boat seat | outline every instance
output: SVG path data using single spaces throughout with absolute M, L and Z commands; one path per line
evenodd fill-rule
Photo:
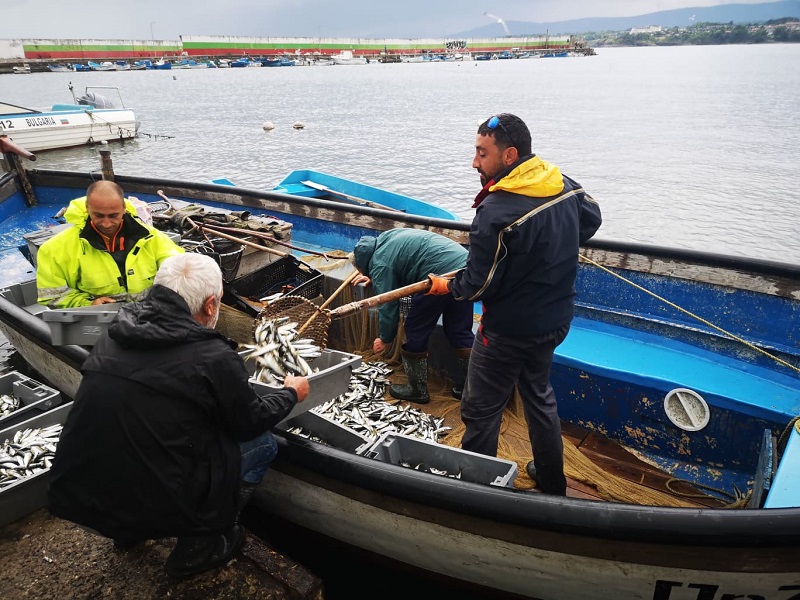
M 800 506 L 800 419 L 794 423 L 785 448 L 782 454 L 763 508 L 784 508 Z
M 667 391 L 677 387 L 688 388 L 697 392 L 714 406 L 741 411 L 753 417 L 774 420 L 782 415 L 792 416 L 798 413 L 797 382 L 795 378 L 761 366 L 749 364 L 743 365 L 740 359 L 726 356 L 689 344 L 644 332 L 631 330 L 617 325 L 600 322 L 576 316 L 566 340 L 556 349 L 554 363 L 597 374 Z M 765 403 L 764 398 L 771 398 L 770 403 Z
M 51 106 L 53 112 L 62 111 L 71 111 L 80 110 L 82 111 L 86 109 L 86 105 L 68 104 L 55 104 Z

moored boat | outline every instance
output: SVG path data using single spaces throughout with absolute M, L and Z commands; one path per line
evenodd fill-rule
M 743 597 L 784 600 L 800 587 L 800 485 L 793 475 L 800 466 L 800 432 L 790 424 L 800 412 L 800 356 L 796 341 L 800 301 L 800 268 L 790 265 L 616 242 L 592 241 L 583 248 L 577 287 L 577 316 L 567 341 L 557 350 L 552 380 L 574 453 L 599 460 L 597 481 L 579 487 L 572 472 L 569 497 L 555 497 L 516 488 L 522 474 L 481 480 L 447 477 L 402 466 L 386 456 L 399 447 L 387 438 L 363 451 L 311 441 L 287 430 L 279 433 L 280 454 L 253 500 L 258 511 L 390 559 L 493 591 L 540 599 L 673 600 L 705 594 L 710 599 Z M 82 195 L 93 175 L 63 171 L 29 170 L 30 189 L 16 171 L 0 176 L 0 212 L 3 230 L 14 236 L 1 252 L 0 329 L 28 362 L 68 397 L 74 396 L 87 347 L 54 345 L 45 322 L 27 310 L 19 285 L 33 276 L 33 265 L 18 247 L 28 247 L 22 233 L 52 223 L 52 216 L 71 199 Z M 360 236 L 398 227 L 428 228 L 466 245 L 470 224 L 279 192 L 152 178 L 115 176 L 126 192 L 146 202 L 164 204 L 160 190 L 176 201 L 273 217 L 290 225 L 292 244 L 349 252 Z M 433 445 L 427 457 L 456 456 L 472 467 L 479 459 L 445 443 Z M 347 274 L 347 260 L 325 270 L 327 296 Z M 431 364 L 447 372 L 445 345 L 439 335 L 430 349 Z M 742 492 L 737 504 L 702 492 L 709 488 Z M 632 481 L 621 476 L 633 464 L 632 452 L 643 465 Z M 615 495 L 623 481 L 636 490 L 624 500 Z M 337 329 L 330 342 L 344 344 L 348 337 Z M 314 265 L 331 259 L 316 256 Z
M 70 88 L 73 92 L 73 104 L 54 104 L 48 109 L 36 109 L 0 102 L 0 133 L 5 133 L 15 143 L 33 151 L 49 150 L 91 144 L 103 141 L 123 140 L 135 138 L 138 125 L 134 111 L 124 107 L 118 89 L 99 86 L 86 86 L 83 96 L 76 98 L 70 83 Z M 109 99 L 93 90 L 115 90 L 119 98 L 120 107 L 115 106 Z

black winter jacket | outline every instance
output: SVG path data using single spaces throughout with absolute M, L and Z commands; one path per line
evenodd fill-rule
M 574 300 L 579 246 L 595 234 L 602 221 L 599 205 L 576 182 L 560 172 L 558 168 L 533 155 L 521 160 L 495 180 L 488 183 L 476 201 L 477 210 L 471 226 L 469 254 L 466 270 L 460 272 L 450 284 L 450 289 L 456 298 L 483 302 L 482 325 L 492 332 L 509 337 L 539 336 L 556 330 L 571 322 L 574 312 Z
M 49 509 L 54 515 L 92 528 L 110 538 L 143 539 L 191 535 L 210 535 L 232 527 L 240 475 L 241 456 L 238 441 L 250 440 L 275 425 L 288 414 L 298 400 L 295 391 L 287 388 L 260 399 L 248 381 L 248 372 L 233 343 L 214 330 L 201 326 L 191 317 L 187 304 L 177 293 L 156 284 L 144 301 L 123 305 L 106 335 L 102 336 L 82 367 L 83 378 L 57 447 L 48 493 Z

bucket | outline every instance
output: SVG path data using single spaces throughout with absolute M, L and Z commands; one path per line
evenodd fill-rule
M 209 240 L 197 245 L 194 251 L 200 253 L 208 255 L 215 259 L 221 270 L 223 282 L 228 283 L 232 282 L 236 278 L 240 265 L 244 250 L 244 245 L 222 238 L 216 237 L 210 237 Z

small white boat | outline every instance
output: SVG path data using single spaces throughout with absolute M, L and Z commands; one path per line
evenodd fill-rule
M 115 61 L 113 64 L 115 70 L 120 71 L 127 71 L 131 70 L 131 65 L 126 61 L 121 60 L 119 61 Z
M 135 137 L 138 125 L 134 111 L 123 107 L 118 88 L 88 86 L 81 98 L 76 98 L 73 91 L 74 104 L 54 104 L 49 108 L 41 110 L 0 102 L 0 133 L 8 136 L 12 142 L 32 152 L 92 144 L 97 142 L 130 139 Z M 116 90 L 122 108 L 118 108 L 106 97 L 91 91 L 96 89 Z
M 71 72 L 74 70 L 70 66 L 62 64 L 52 64 L 47 66 L 48 70 L 52 72 Z
M 335 65 L 362 65 L 367 64 L 366 58 L 362 56 L 355 56 L 351 50 L 344 50 L 338 54 L 330 56 Z
M 21 66 L 14 66 L 13 65 L 12 70 L 14 74 L 27 74 L 31 73 L 31 70 L 29 64 L 25 64 Z
M 89 60 L 87 63 L 91 71 L 111 71 L 116 70 L 114 63 L 109 61 L 105 61 L 101 63 L 94 62 Z

